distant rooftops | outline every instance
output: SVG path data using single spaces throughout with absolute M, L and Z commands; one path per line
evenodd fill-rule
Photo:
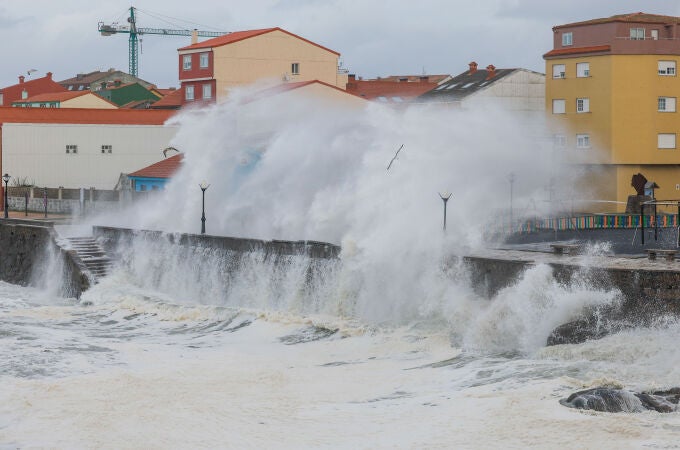
M 369 80 L 357 79 L 354 74 L 349 74 L 346 88 L 347 92 L 368 100 L 374 100 L 387 103 L 401 103 L 417 97 L 437 87 L 437 82 L 431 82 L 429 76 L 425 75 L 417 76 L 391 76 L 386 79 L 382 78 Z
M 510 74 L 520 69 L 515 68 L 507 69 L 497 69 L 494 65 L 489 65 L 484 69 L 478 69 L 477 63 L 473 61 L 469 65 L 469 70 L 458 75 L 420 96 L 419 100 L 429 101 L 434 100 L 454 101 L 463 99 L 471 94 L 484 88 L 492 84 Z

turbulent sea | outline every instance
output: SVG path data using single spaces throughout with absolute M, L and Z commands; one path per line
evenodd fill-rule
M 202 299 L 177 299 L 168 294 L 137 287 L 125 271 L 119 270 L 76 300 L 57 297 L 42 290 L 0 283 L 0 448 L 521 448 L 678 448 L 679 413 L 597 413 L 566 408 L 557 401 L 580 388 L 605 384 L 643 390 L 680 385 L 680 326 L 671 324 L 661 329 L 637 329 L 578 345 L 512 349 L 524 340 L 514 333 L 531 333 L 531 328 L 517 324 L 511 308 L 494 309 L 491 302 L 475 313 L 485 318 L 460 333 L 454 322 L 433 316 L 397 326 L 364 323 L 331 315 L 307 315 L 266 308 L 254 309 L 206 304 Z M 541 291 L 547 290 L 540 268 L 519 283 Z M 512 288 L 493 301 L 509 305 L 515 296 L 530 296 L 525 288 Z M 499 336 L 505 336 L 510 345 L 498 346 Z M 572 294 L 561 292 L 559 301 Z
M 293 258 L 275 266 L 258 254 L 242 257 L 238 266 L 206 249 L 191 254 L 140 240 L 124 251 L 117 269 L 77 300 L 54 294 L 60 271 L 42 267 L 40 288 L 0 284 L 0 448 L 280 449 L 323 448 L 361 449 L 556 448 L 680 448 L 679 413 L 599 413 L 566 408 L 558 402 L 576 390 L 605 385 L 641 391 L 680 386 L 680 326 L 672 321 L 659 329 L 634 329 L 578 345 L 544 347 L 552 329 L 576 318 L 583 308 L 616 302 L 617 293 L 592 289 L 577 280 L 567 286 L 556 283 L 548 266 L 536 266 L 491 299 L 478 296 L 462 268 L 449 264 L 451 255 L 465 255 L 465 247 L 483 247 L 515 201 L 515 216 L 540 216 L 548 187 L 573 189 L 555 193 L 555 198 L 575 200 L 573 164 L 560 165 L 567 152 L 552 152 L 544 147 L 547 128 L 490 104 L 475 110 L 452 108 L 386 108 L 371 102 L 363 111 L 339 109 L 316 99 L 273 96 L 267 101 L 252 102 L 250 93 L 229 93 L 230 101 L 209 108 L 184 110 L 168 123 L 178 128 L 171 144 L 184 154 L 183 166 L 160 194 L 98 219 L 103 225 L 194 234 L 203 212 L 198 185 L 203 179 L 211 186 L 205 193 L 208 234 L 262 239 L 315 240 L 342 246 L 341 264 L 322 264 L 310 273 L 304 260 Z M 438 194 L 450 189 L 448 234 L 442 232 L 442 201 Z

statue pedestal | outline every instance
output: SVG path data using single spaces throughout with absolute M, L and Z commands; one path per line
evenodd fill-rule
M 640 214 L 640 207 L 641 203 L 653 200 L 652 196 L 640 195 L 628 195 L 626 210 L 625 209 L 626 214 Z M 651 213 L 651 207 L 648 211 L 646 207 L 645 211 L 645 215 Z

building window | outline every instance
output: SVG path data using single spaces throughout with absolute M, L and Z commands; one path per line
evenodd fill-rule
M 65 150 L 67 154 L 75 154 L 78 152 L 77 145 L 66 145 L 66 150 Z
M 199 62 L 200 68 L 207 68 L 209 65 L 209 54 L 207 53 L 201 53 L 199 57 Z
M 566 147 L 566 136 L 562 134 L 555 134 L 553 139 L 554 141 L 554 147 L 557 148 L 562 148 Z
M 565 114 L 565 100 L 563 99 L 553 99 L 552 104 L 552 110 L 553 114 Z
M 576 109 L 577 113 L 584 113 L 589 112 L 589 98 L 577 98 L 576 101 Z
M 676 149 L 676 133 L 659 133 L 658 136 L 658 149 Z
M 40 108 L 46 108 L 46 104 L 44 103 L 40 103 Z
M 577 134 L 576 137 L 576 143 L 577 148 L 590 148 L 590 141 L 589 134 Z
M 566 69 L 564 64 L 554 64 L 553 67 L 553 78 L 559 79 L 560 78 L 565 78 L 566 74 Z
M 658 30 L 656 29 L 652 30 L 651 31 L 651 39 L 654 40 L 658 40 Z
M 183 70 L 191 70 L 192 66 L 192 63 L 191 58 L 192 60 L 192 55 L 190 54 L 186 55 L 183 55 Z
M 0 106 L 2 106 L 4 101 L 4 97 L 3 93 L 0 93 Z
M 208 99 L 212 98 L 212 88 L 211 84 L 207 83 L 202 85 L 202 98 L 204 99 Z
M 565 46 L 571 46 L 573 43 L 573 33 L 571 32 L 567 32 L 569 33 L 563 33 L 562 36 L 562 45 Z
M 666 76 L 675 76 L 676 72 L 676 61 L 658 61 L 658 74 Z
M 630 31 L 630 39 L 633 40 L 644 40 L 645 38 L 645 29 L 643 28 L 631 28 Z
M 28 92 L 24 89 L 21 93 L 21 99 L 23 100 L 28 98 Z
M 101 153 L 103 154 L 107 153 L 110 154 L 112 153 L 112 145 L 102 145 L 101 148 Z
M 190 85 L 185 87 L 185 98 L 187 101 L 191 101 L 194 100 L 194 86 L 192 85 Z
M 299 75 L 299 63 L 292 63 L 291 66 L 291 74 L 295 75 Z
M 672 97 L 658 97 L 658 112 L 676 112 L 676 98 Z
M 589 68 L 589 64 L 588 62 L 585 62 L 581 63 L 577 63 L 576 67 L 577 71 L 577 77 L 589 77 L 590 75 Z

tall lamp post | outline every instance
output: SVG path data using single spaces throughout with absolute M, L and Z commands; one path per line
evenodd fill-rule
M 2 178 L 5 184 L 4 199 L 4 218 L 8 218 L 8 183 L 10 179 L 10 175 L 6 173 L 5 173 Z
M 512 171 L 508 176 L 508 180 L 510 184 L 510 227 L 512 231 L 513 221 L 513 187 L 515 180 L 515 175 Z
M 205 192 L 210 186 L 210 184 L 205 184 L 207 183 L 203 182 L 198 186 L 201 188 L 202 192 L 202 212 L 201 223 L 202 221 L 201 228 L 201 234 L 205 234 L 205 223 L 206 219 L 205 214 Z
M 446 191 L 442 192 L 439 192 L 439 195 L 442 200 L 444 205 L 443 225 L 443 229 L 445 232 L 446 228 L 447 208 L 447 202 L 451 196 L 452 194 Z

